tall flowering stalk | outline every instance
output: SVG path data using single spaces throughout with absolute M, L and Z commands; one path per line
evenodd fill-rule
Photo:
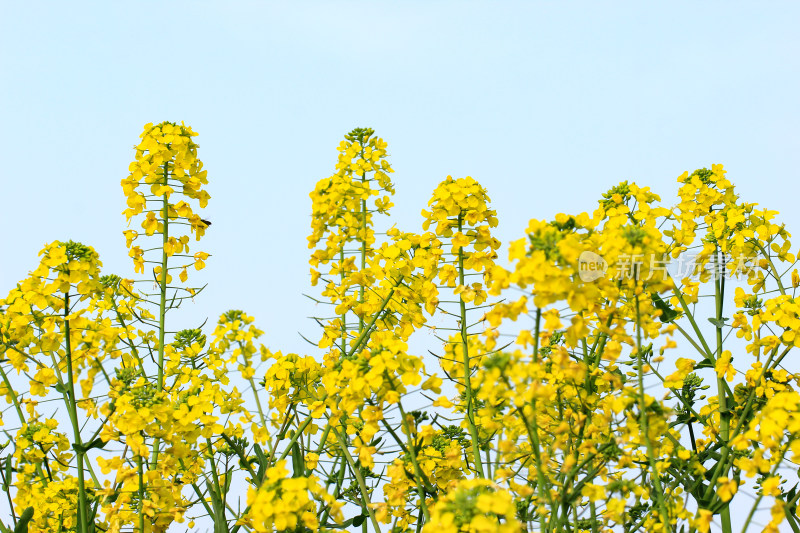
M 160 244 L 144 250 L 134 243 L 142 236 L 137 230 L 125 230 L 126 242 L 137 272 L 151 277 L 158 292 L 130 292 L 142 306 L 154 305 L 156 314 L 140 313 L 135 316 L 138 323 L 155 330 L 154 338 L 147 333 L 141 346 L 131 348 L 138 365 L 121 369 L 110 393 L 110 420 L 104 431 L 105 439 L 121 439 L 136 456 L 136 475 L 131 499 L 119 497 L 105 508 L 113 528 L 121 528 L 134 514 L 140 530 L 151 524 L 165 529 L 174 518 L 181 518 L 192 502 L 184 496 L 184 488 L 190 487 L 214 522 L 216 532 L 228 531 L 229 519 L 238 519 L 226 504 L 235 473 L 228 460 L 243 443 L 239 415 L 246 417 L 238 390 L 229 388 L 228 366 L 244 357 L 240 370 L 246 376 L 254 350 L 244 345 L 261 334 L 258 330 L 246 330 L 246 315 L 234 310 L 223 315 L 210 344 L 200 329 L 181 329 L 168 343 L 166 314 L 184 301 L 197 295 L 201 289 L 173 284 L 172 272 L 177 272 L 181 285 L 187 282 L 189 268 L 203 269 L 209 253 L 190 251 L 191 236 L 199 242 L 209 224 L 196 213 L 193 203 L 204 209 L 209 201 L 207 174 L 197 156 L 197 147 L 192 138 L 197 134 L 188 126 L 165 122 L 157 125 L 146 124 L 128 178 L 121 181 L 129 206 L 124 213 L 129 221 L 138 218 L 145 237 L 160 236 Z M 147 373 L 142 358 L 144 352 L 155 358 L 155 375 Z M 233 351 L 227 338 L 234 331 L 239 347 Z M 163 502 L 171 502 L 171 517 L 163 516 Z M 161 457 L 162 447 L 166 447 L 171 457 Z M 118 480 L 128 467 L 117 470 Z M 156 425 L 146 418 L 155 415 Z
M 312 286 L 322 279 L 326 284 L 322 294 L 335 308 L 336 319 L 331 322 L 325 332 L 326 344 L 339 336 L 341 354 L 346 355 L 351 349 L 353 338 L 358 339 L 366 327 L 368 311 L 376 312 L 366 301 L 377 279 L 367 267 L 376 254 L 375 243 L 374 214 L 387 214 L 391 206 L 390 195 L 395 193 L 389 175 L 393 170 L 386 159 L 386 143 L 370 129 L 356 128 L 340 144 L 335 174 L 318 182 L 312 195 L 312 234 L 308 237 L 310 249 L 323 244 L 313 252 L 311 259 Z M 348 315 L 355 316 L 352 324 L 348 324 Z
M 497 225 L 496 212 L 488 208 L 489 198 L 484 188 L 470 177 L 456 180 L 449 176 L 435 190 L 429 204 L 429 211 L 423 210 L 423 230 L 435 224 L 434 233 L 436 237 L 451 244 L 450 253 L 441 256 L 437 274 L 440 282 L 452 290 L 458 301 L 458 333 L 443 362 L 443 368 L 455 381 L 464 395 L 464 409 L 471 440 L 472 453 L 476 474 L 481 478 L 489 477 L 481 453 L 481 440 L 476 422 L 475 392 L 472 383 L 472 376 L 478 355 L 471 352 L 469 320 L 475 318 L 474 313 L 470 318 L 467 311 L 478 310 L 486 301 L 487 295 L 483 281 L 469 282 L 467 278 L 471 274 L 489 274 L 493 265 L 500 242 L 491 235 L 491 228 Z M 454 370 L 458 364 L 461 368 Z
M 372 471 L 382 438 L 377 435 L 381 429 L 402 449 L 406 449 L 417 473 L 416 451 L 409 440 L 414 438 L 415 429 L 400 400 L 407 386 L 419 383 L 419 372 L 425 373 L 421 358 L 408 354 L 405 340 L 425 322 L 423 310 L 431 313 L 438 302 L 436 288 L 425 275 L 415 272 L 430 262 L 432 243 L 415 235 L 392 229 L 386 232 L 387 241 L 377 244 L 372 213 L 387 214 L 394 189 L 387 174 L 393 171 L 386 160 L 386 143 L 369 129 L 355 129 L 341 142 L 336 174 L 319 182 L 312 195 L 313 217 L 310 248 L 321 242 L 325 245 L 312 254 L 312 284 L 322 279 L 326 284 L 323 294 L 334 308 L 335 317 L 325 322 L 320 348 L 328 349 L 321 383 L 326 393 L 316 398 L 311 411 L 328 418 L 326 428 L 335 439 L 342 454 L 341 469 L 347 467 L 357 489 L 354 502 L 362 508 L 360 521 L 368 516 L 374 529 L 379 530 L 372 502 L 372 480 L 381 478 Z M 396 404 L 400 413 L 399 427 L 384 417 L 384 408 Z M 425 493 L 418 475 L 418 494 L 422 511 L 426 514 Z M 426 389 L 438 389 L 437 378 L 430 376 L 422 386 Z M 350 446 L 355 448 L 356 454 L 350 455 Z M 337 497 L 342 486 L 337 481 Z M 318 269 L 328 265 L 327 273 Z M 355 435 L 351 443 L 348 434 Z
M 146 124 L 140 142 L 136 147 L 135 161 L 129 167 L 130 175 L 121 181 L 128 207 L 124 212 L 129 223 L 135 218 L 144 215 L 140 225 L 146 236 L 160 235 L 161 245 L 147 250 L 156 258 L 146 259 L 144 250 L 134 243 L 141 236 L 137 230 L 125 230 L 126 243 L 137 273 L 145 274 L 145 263 L 155 265 L 147 269 L 147 275 L 151 274 L 158 289 L 156 293 L 142 293 L 141 298 L 146 301 L 155 297 L 157 304 L 156 323 L 149 323 L 156 328 L 158 337 L 154 348 L 157 353 L 155 395 L 162 395 L 164 388 L 166 341 L 166 313 L 187 296 L 178 296 L 178 289 L 169 285 L 172 281 L 170 270 L 181 269 L 180 279 L 183 283 L 188 279 L 187 267 L 192 264 L 198 269 L 203 268 L 207 253 L 197 252 L 191 262 L 187 261 L 189 249 L 189 233 L 194 233 L 198 241 L 207 226 L 193 210 L 190 204 L 182 199 L 176 202 L 173 196 L 199 200 L 200 207 L 206 207 L 210 195 L 202 187 L 207 184 L 206 171 L 202 170 L 202 163 L 197 157 L 197 147 L 191 138 L 197 134 L 188 126 L 165 122 L 157 125 Z M 158 462 L 162 438 L 157 436 L 154 441 L 148 470 L 154 470 Z M 143 458 L 138 459 L 140 498 L 144 496 Z M 172 256 L 184 257 L 183 265 L 170 268 L 169 261 Z M 144 502 L 140 499 L 139 510 L 140 528 L 144 527 Z M 180 235 L 179 224 L 188 225 L 188 232 Z M 167 301 L 170 288 L 174 291 L 172 302 Z M 191 297 L 196 291 L 180 288 Z
M 164 386 L 165 324 L 167 311 L 187 296 L 178 296 L 178 288 L 168 285 L 173 281 L 169 270 L 180 270 L 180 282 L 187 282 L 189 265 L 200 271 L 208 254 L 202 251 L 189 256 L 190 233 L 199 241 L 208 225 L 184 198 L 198 201 L 200 208 L 206 208 L 210 196 L 203 186 L 208 184 L 207 173 L 197 155 L 197 146 L 191 138 L 197 135 L 190 127 L 165 122 L 157 125 L 147 124 L 141 136 L 142 141 L 136 146 L 135 160 L 129 167 L 130 175 L 121 181 L 128 207 L 124 212 L 128 222 L 144 213 L 144 220 L 139 224 L 146 236 L 161 235 L 161 246 L 147 250 L 155 254 L 156 260 L 145 260 L 145 250 L 133 244 L 141 234 L 136 230 L 125 230 L 126 243 L 137 273 L 145 275 L 145 262 L 155 264 L 150 271 L 159 289 L 155 294 L 144 293 L 145 297 L 158 297 L 158 339 L 157 388 L 160 393 Z M 169 259 L 174 256 L 183 262 L 179 265 L 169 267 Z M 169 305 L 167 298 L 170 288 L 176 291 Z M 179 288 L 193 297 L 197 290 Z M 148 209 L 148 200 L 158 207 Z M 176 202 L 173 194 L 182 198 Z

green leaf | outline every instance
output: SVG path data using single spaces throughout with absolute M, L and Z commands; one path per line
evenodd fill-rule
M 76 452 L 84 454 L 90 450 L 96 448 L 102 449 L 105 445 L 107 443 L 98 437 L 91 442 L 90 443 L 81 445 L 82 444 L 73 443 L 72 447 Z
M 657 309 L 661 311 L 659 318 L 663 323 L 667 323 L 671 322 L 675 320 L 679 314 L 676 310 L 670 307 L 658 294 L 654 293 L 650 295 L 653 303 Z
M 86 446 L 86 451 L 96 448 L 103 449 L 106 443 L 105 441 L 98 437 Z
M 257 457 L 258 462 L 262 466 L 266 466 L 268 461 L 267 458 L 263 452 L 262 448 L 257 444 L 255 444 L 254 447 L 254 451 Z
M 27 507 L 23 512 L 14 530 L 14 533 L 28 533 L 28 525 L 33 516 L 34 512 L 33 507 Z
M 302 456 L 300 447 L 298 442 L 295 442 L 292 447 L 293 477 L 297 478 L 304 476 L 304 462 Z
M 5 474 L 5 479 L 3 485 L 3 492 L 7 492 L 10 484 L 12 472 L 12 457 L 7 455 L 6 459 Z
M 798 484 L 795 484 L 784 496 L 787 503 L 786 507 L 789 512 L 796 514 L 797 506 L 796 502 L 792 503 L 796 495 L 796 491 L 798 487 Z
M 352 525 L 357 527 L 361 525 L 367 517 L 363 514 L 360 515 L 353 518 Z
M 707 358 L 704 358 L 702 361 L 695 365 L 694 369 L 711 368 L 715 368 L 715 367 L 714 363 Z
M 708 321 L 713 324 L 713 325 L 719 329 L 721 329 L 725 326 L 725 322 L 731 319 L 724 317 L 720 319 L 710 318 L 708 318 Z
M 354 519 L 350 518 L 352 519 L 348 519 L 343 522 L 339 524 L 332 524 L 328 523 L 323 525 L 328 529 L 344 529 L 352 525 Z
M 268 466 L 268 460 L 263 451 L 261 447 L 257 444 L 254 445 L 254 450 L 257 457 L 257 461 L 259 465 L 257 474 L 256 475 L 257 481 L 260 483 L 263 479 Z

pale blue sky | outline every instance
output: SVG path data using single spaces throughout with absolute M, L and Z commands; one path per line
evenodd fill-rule
M 210 283 L 206 293 L 172 325 L 189 328 L 232 307 L 254 314 L 270 348 L 292 351 L 308 350 L 296 332 L 317 338 L 316 326 L 304 317 L 316 312 L 300 293 L 309 292 L 306 238 L 309 231 L 310 189 L 333 170 L 338 142 L 353 126 L 371 126 L 388 142 L 397 185 L 395 220 L 403 229 L 420 229 L 420 213 L 435 185 L 447 175 L 476 177 L 488 189 L 501 220 L 497 235 L 505 242 L 521 236 L 529 218 L 593 210 L 600 194 L 623 179 L 650 186 L 671 204 L 677 189 L 675 178 L 684 171 L 723 162 L 744 198 L 780 210 L 790 229 L 800 229 L 798 167 L 800 3 L 682 2 L 138 2 L 2 2 L 0 9 L 0 294 L 37 265 L 37 253 L 47 241 L 75 239 L 96 247 L 108 273 L 134 274 L 122 239 L 124 198 L 120 187 L 143 124 L 165 120 L 184 121 L 199 132 L 200 156 L 209 172 L 211 200 L 204 216 L 214 222 L 201 248 L 213 254 L 205 271 L 193 279 Z

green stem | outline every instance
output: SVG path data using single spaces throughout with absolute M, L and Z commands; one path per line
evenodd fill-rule
M 546 480 L 542 466 L 540 444 L 538 436 L 538 427 L 536 401 L 535 397 L 531 400 L 532 416 L 532 421 L 529 423 L 522 408 L 518 410 L 522 418 L 529 435 L 535 463 L 537 476 L 537 490 L 539 498 L 542 502 L 546 501 L 550 504 L 551 512 L 553 511 L 553 502 L 549 488 L 546 484 Z M 539 354 L 539 347 L 541 320 L 541 309 L 537 307 L 535 321 L 534 331 L 533 362 L 538 364 Z M 540 529 L 543 533 L 546 528 L 546 520 L 544 516 L 540 515 Z
M 347 357 L 354 355 L 365 341 L 369 333 L 377 320 L 392 298 L 396 288 L 400 284 L 399 280 L 389 292 L 382 302 L 378 311 L 373 316 L 369 324 L 362 331 L 351 349 L 347 354 Z
M 347 353 L 347 316 L 345 312 L 341 316 L 341 340 L 342 346 L 341 350 L 343 354 Z M 339 254 L 340 265 L 344 265 L 345 257 L 344 250 L 344 246 L 343 244 Z M 346 278 L 345 270 L 342 267 L 340 270 L 340 276 L 341 284 L 343 285 Z
M 169 237 L 169 207 L 168 196 L 164 193 L 163 198 L 162 217 L 163 221 L 162 242 L 162 255 L 160 279 L 159 328 L 157 391 L 163 391 L 164 379 L 165 326 L 166 306 L 167 281 L 168 269 L 168 256 L 166 252 L 166 247 Z M 163 169 L 163 185 L 168 186 L 169 168 L 169 162 L 165 162 Z
M 351 454 L 343 437 L 333 426 L 332 430 L 339 443 L 341 449 L 353 474 L 356 479 L 362 498 L 363 508 L 368 514 L 374 529 L 375 533 L 381 533 L 380 527 L 377 521 L 373 511 L 369 504 L 370 502 L 369 493 L 363 477 Z
M 701 415 L 695 410 L 692 403 L 676 389 L 672 387 L 667 387 L 673 394 L 674 398 L 682 403 L 683 405 L 692 416 L 704 425 L 711 423 L 708 418 Z M 656 369 L 651 367 L 651 370 L 655 376 L 659 378 L 663 383 L 667 379 L 659 373 Z
M 211 440 L 207 438 L 206 443 L 208 447 L 208 456 L 211 469 L 211 474 L 213 478 L 213 488 L 210 492 L 212 493 L 212 503 L 215 511 L 214 528 L 216 533 L 221 533 L 227 531 L 227 520 L 225 514 L 225 507 L 223 503 L 223 490 L 219 483 L 219 475 L 216 465 L 213 447 Z
M 686 316 L 690 323 L 705 351 L 707 357 L 714 362 L 712 353 L 698 325 L 695 320 L 693 315 L 689 309 L 683 295 L 673 282 L 673 292 L 677 298 Z
M 635 300 L 636 322 L 636 340 L 638 375 L 638 399 L 640 414 L 640 427 L 644 438 L 647 451 L 648 460 L 659 510 L 661 515 L 661 522 L 665 529 L 670 524 L 669 515 L 664 500 L 664 496 L 658 471 L 653 448 L 649 433 L 649 427 L 646 408 L 646 402 L 644 384 L 644 360 L 641 345 L 642 347 L 641 319 L 639 301 L 639 295 L 635 294 Z
M 460 328 L 466 400 L 466 411 L 468 424 L 472 442 L 472 450 L 474 458 L 476 472 L 479 478 L 485 478 L 485 475 L 480 450 L 480 445 L 478 433 L 474 418 L 473 395 L 471 384 L 471 369 L 468 344 L 467 317 L 466 304 L 463 298 L 463 295 L 459 295 L 460 313 Z M 464 256 L 463 247 L 459 247 L 458 254 L 458 266 L 459 286 L 465 287 L 465 279 Z M 458 215 L 458 230 L 460 234 L 463 229 L 463 223 L 462 214 Z
M 234 441 L 229 436 L 222 433 L 221 436 L 228 446 L 234 451 L 241 461 L 241 464 L 250 475 L 251 477 L 251 482 L 256 486 L 254 487 L 259 488 L 261 484 L 261 480 L 257 478 L 257 474 L 253 469 L 251 464 L 243 449 L 238 447 Z
M 716 338 L 716 355 L 717 361 L 721 357 L 723 349 L 722 322 L 724 300 L 725 278 L 720 273 L 720 268 L 725 266 L 720 264 L 720 251 L 716 247 L 714 256 L 715 276 L 715 288 L 716 322 L 715 326 Z M 720 436 L 724 446 L 721 452 L 720 464 L 726 465 L 729 452 L 730 411 L 728 407 L 724 377 L 718 377 L 717 382 L 721 427 Z M 732 533 L 729 507 L 725 507 L 721 513 L 721 518 L 723 533 Z M 723 472 L 727 472 L 727 467 L 724 467 Z
M 707 354 L 695 341 L 680 325 L 675 322 L 672 322 L 678 330 L 684 337 L 695 349 L 704 359 L 707 359 Z
M 159 339 L 158 350 L 157 390 L 160 394 L 163 390 L 164 382 L 165 327 L 168 265 L 168 257 L 166 252 L 166 248 L 169 237 L 169 205 L 167 193 L 162 196 L 162 223 L 163 227 L 162 236 L 162 253 L 161 270 L 159 284 L 160 297 L 159 308 L 159 328 L 158 335 Z M 155 469 L 158 459 L 160 448 L 160 438 L 154 439 L 150 468 Z M 169 169 L 169 162 L 165 162 L 163 168 L 163 185 L 168 187 Z
M 290 439 L 286 447 L 278 459 L 278 461 L 284 460 L 291 452 L 292 448 L 297 441 L 302 435 L 302 433 L 305 429 L 313 420 L 313 416 L 309 415 L 298 427 L 293 435 Z M 324 395 L 321 401 L 324 401 L 326 395 Z M 277 449 L 277 442 L 276 447 Z
M 362 273 L 366 269 L 367 251 L 367 204 L 365 199 L 361 199 L 361 226 L 360 230 L 361 248 L 360 252 L 361 258 L 361 269 Z M 363 305 L 365 301 L 365 288 L 362 282 L 359 289 L 359 303 Z M 364 330 L 365 323 L 362 314 L 359 318 L 359 333 Z M 366 171 L 361 174 L 362 187 L 366 187 Z M 362 159 L 363 157 L 364 149 L 362 144 Z
M 410 427 L 406 418 L 406 414 L 401 403 L 398 403 L 404 429 L 407 436 L 409 453 L 415 473 L 417 490 L 420 501 L 421 509 L 425 522 L 430 522 L 430 516 L 427 508 L 425 491 L 422 484 L 423 474 L 416 458 L 416 448 Z
M 249 376 L 248 381 L 253 392 L 256 403 L 257 408 L 262 426 L 266 428 L 267 426 L 266 422 L 265 417 L 257 390 L 255 386 L 254 380 Z
M 590 513 L 590 517 L 591 521 L 592 533 L 599 533 L 597 521 L 597 517 L 596 508 L 594 501 L 589 501 Z
M 767 259 L 769 265 L 772 273 L 778 285 L 778 287 L 782 295 L 786 295 L 785 287 L 782 283 L 781 277 L 778 272 L 771 258 L 771 256 L 768 252 L 760 243 L 756 238 L 752 240 L 761 251 L 765 259 Z
M 77 413 L 77 404 L 74 383 L 74 373 L 71 346 L 71 330 L 68 318 L 70 306 L 68 291 L 65 295 L 64 319 L 65 329 L 66 357 L 68 378 L 67 382 L 68 390 L 68 411 L 73 431 L 73 436 L 76 453 L 78 484 L 78 527 L 80 533 L 88 533 L 88 520 L 86 491 L 84 475 L 84 461 L 85 451 L 83 447 Z
M 707 501 L 711 496 L 716 485 L 717 479 L 721 476 L 723 472 L 727 472 L 728 466 L 723 461 L 723 457 L 727 462 L 732 457 L 729 452 L 724 455 L 721 452 L 720 457 L 715 466 L 707 488 L 704 494 L 703 499 Z M 738 422 L 733 431 L 729 435 L 729 441 L 735 439 L 744 428 L 755 397 L 755 388 L 753 388 L 750 393 L 747 401 L 742 411 Z M 760 382 L 770 367 L 770 363 L 777 352 L 773 351 L 766 362 L 759 377 L 755 382 Z M 722 445 L 729 451 L 728 442 L 722 442 Z
M 792 529 L 793 533 L 800 533 L 800 524 L 799 526 L 795 518 L 792 517 L 792 513 L 785 509 L 785 516 L 786 520 L 789 524 Z
M 574 533 L 578 533 L 578 521 L 577 508 L 575 504 L 573 502 L 572 506 L 573 524 L 573 529 Z
M 346 461 L 344 457 L 336 458 L 336 465 L 340 465 L 338 471 L 334 469 L 337 473 L 337 480 L 335 489 L 333 495 L 334 499 L 338 500 L 340 496 L 341 487 L 344 480 L 345 466 Z M 331 509 L 329 505 L 324 509 L 320 524 L 321 527 L 326 527 L 328 517 L 329 517 Z M 330 422 L 328 427 L 331 427 Z
M 213 510 L 208 504 L 205 497 L 196 482 L 193 482 L 191 485 L 195 493 L 198 497 L 198 501 L 204 508 L 211 519 L 214 520 L 214 515 Z M 183 459 L 177 459 L 179 463 L 184 470 L 187 470 L 186 466 Z M 249 505 L 243 514 L 243 516 L 250 509 Z
M 265 416 L 255 383 L 251 375 L 247 379 L 253 393 L 261 423 L 264 428 L 268 427 L 267 426 Z M 238 343 L 240 351 L 243 355 L 245 366 L 247 363 L 247 358 L 244 356 L 245 352 L 245 347 L 243 342 L 239 341 Z M 270 444 L 267 438 L 267 444 Z
M 138 477 L 138 497 L 139 499 L 137 513 L 138 511 L 138 519 L 139 533 L 144 533 L 144 514 L 143 510 L 144 500 L 144 490 L 143 467 L 142 457 L 137 455 Z

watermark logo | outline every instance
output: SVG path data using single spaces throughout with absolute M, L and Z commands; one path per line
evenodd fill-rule
M 717 261 L 713 261 L 707 256 L 700 260 L 695 256 L 682 256 L 676 261 L 670 261 L 667 255 L 660 256 L 639 254 L 620 254 L 610 271 L 611 279 L 624 280 L 631 279 L 649 281 L 655 279 L 672 279 L 697 278 L 706 273 L 714 278 L 723 277 L 739 279 L 741 274 L 751 279 L 755 274 L 755 269 L 751 258 L 741 257 L 724 257 Z M 609 275 L 609 264 L 601 255 L 590 251 L 583 251 L 578 258 L 578 274 L 581 282 L 592 282 Z
M 584 282 L 591 282 L 601 278 L 605 275 L 608 268 L 608 263 L 603 257 L 596 253 L 589 251 L 583 251 L 579 257 L 579 278 Z

